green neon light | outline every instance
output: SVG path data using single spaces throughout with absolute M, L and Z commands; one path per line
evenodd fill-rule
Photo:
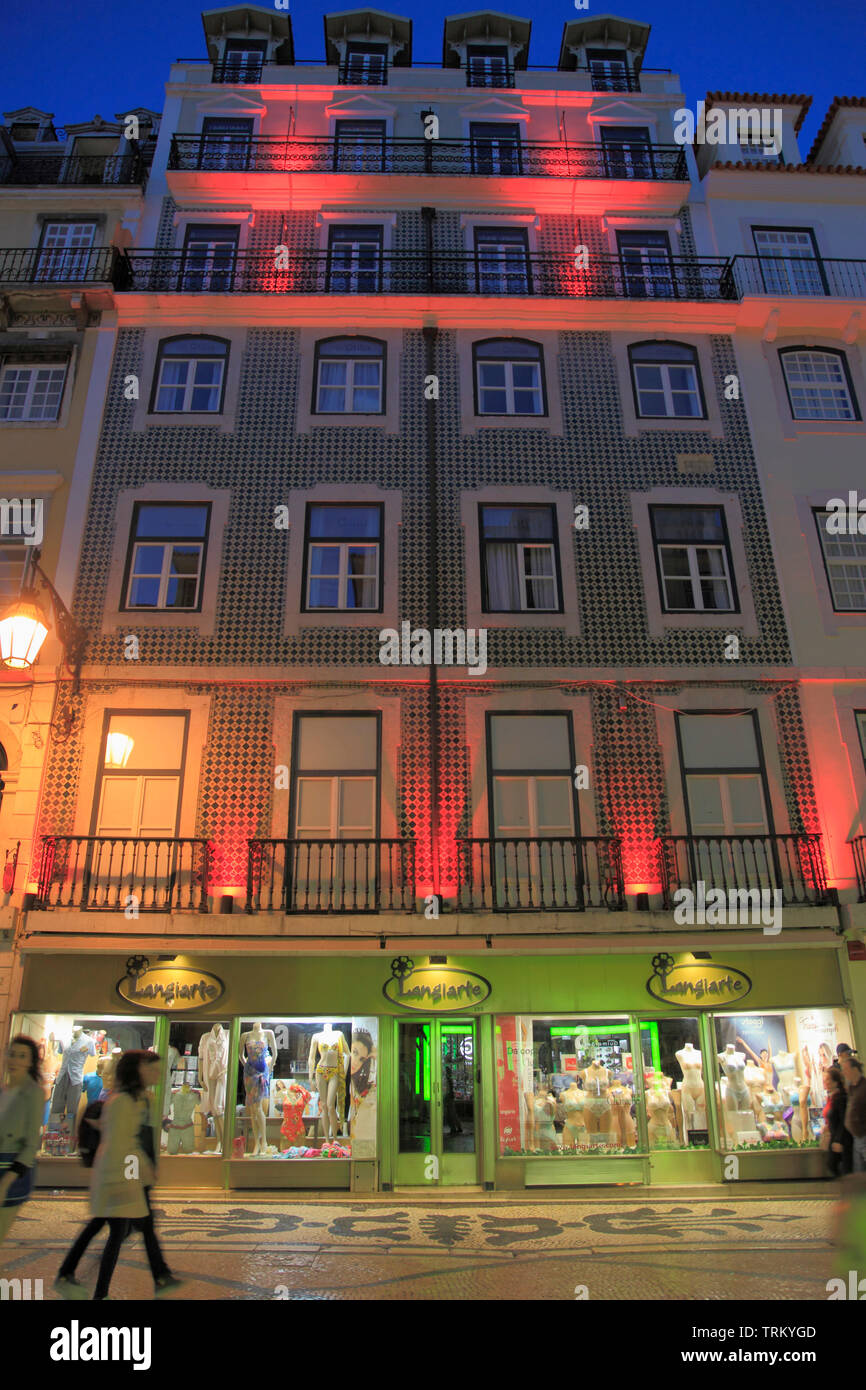
M 430 1025 L 425 1023 L 422 1027 L 423 1075 L 423 1099 L 429 1102 L 431 1095 L 430 1072 L 431 1049 L 430 1046 Z

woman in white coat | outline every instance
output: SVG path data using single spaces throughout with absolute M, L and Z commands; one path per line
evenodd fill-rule
M 109 1234 L 101 1259 L 94 1300 L 105 1300 L 123 1241 L 133 1228 L 142 1233 L 157 1296 L 180 1285 L 181 1281 L 173 1277 L 163 1257 L 154 1228 L 149 1192 L 155 1180 L 152 1104 L 145 1089 L 159 1081 L 161 1059 L 153 1052 L 130 1051 L 123 1054 L 117 1063 L 113 1092 L 105 1103 L 100 1119 L 101 1139 L 94 1162 L 90 1207 L 92 1217 L 108 1220 Z

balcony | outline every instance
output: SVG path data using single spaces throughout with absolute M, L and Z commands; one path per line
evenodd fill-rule
M 207 912 L 212 850 L 208 841 L 202 839 L 77 836 L 50 836 L 43 838 L 36 910 L 73 909 L 123 913 L 132 900 L 139 913 Z
M 682 146 L 641 146 L 635 143 L 579 144 L 503 141 L 436 140 L 370 137 L 349 139 L 257 137 L 222 137 L 181 134 L 173 136 L 168 165 L 169 171 L 209 171 L 278 174 L 294 173 L 397 174 L 427 175 L 611 179 L 688 182 L 686 154 Z
M 97 284 L 111 284 L 117 289 L 126 288 L 129 270 L 127 260 L 115 246 L 72 250 L 15 248 L 0 249 L 0 285 L 9 286 L 46 287 Z
M 822 906 L 828 901 L 828 897 L 820 834 L 757 834 L 752 835 L 694 836 L 683 835 L 662 837 L 658 842 L 658 857 L 664 908 L 671 909 L 675 906 L 673 896 L 678 889 L 695 890 L 699 881 L 707 888 L 722 889 L 725 893 L 764 889 L 782 891 L 782 906 Z
M 140 153 L 131 151 L 116 155 L 68 155 L 62 152 L 49 152 L 0 154 L 0 185 L 19 187 L 64 185 L 68 186 L 139 187 L 143 189 L 147 180 L 147 165 Z
M 733 288 L 733 297 L 741 299 L 746 295 L 759 295 L 777 297 L 866 298 L 866 260 L 856 260 L 782 256 L 738 256 L 731 259 L 729 274 Z
M 294 914 L 361 914 L 411 912 L 415 911 L 415 848 L 413 840 L 365 838 L 361 839 L 261 839 L 249 840 L 246 912 L 278 912 Z
M 855 866 L 857 881 L 859 902 L 866 902 L 866 835 L 860 835 L 850 840 Z
M 383 253 L 364 264 L 347 264 L 324 252 L 290 254 L 287 268 L 276 269 L 274 251 L 238 253 L 206 261 L 182 251 L 145 250 L 128 252 L 116 288 L 135 292 L 318 295 L 464 295 L 537 297 L 583 300 L 613 299 L 715 301 L 733 298 L 734 289 L 723 258 L 674 258 L 636 263 L 608 255 L 591 257 L 589 267 L 577 270 L 569 256 L 522 256 L 503 260 L 483 254 L 434 252 L 431 258 L 422 250 Z
M 528 912 L 547 911 L 579 912 L 590 908 L 625 909 L 625 894 L 620 841 L 614 837 L 547 838 L 458 838 L 458 911 Z

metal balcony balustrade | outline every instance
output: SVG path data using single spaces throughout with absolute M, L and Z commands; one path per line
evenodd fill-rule
M 866 259 L 850 259 L 761 255 L 736 255 L 730 262 L 729 274 L 735 297 L 740 299 L 748 294 L 788 297 L 815 297 L 866 298 Z
M 61 185 L 82 186 L 145 186 L 147 178 L 147 164 L 139 152 L 131 150 L 117 155 L 70 155 L 60 152 L 47 153 L 43 149 L 40 153 L 26 152 L 0 155 L 0 185 L 15 186 Z
M 457 906 L 459 911 L 529 912 L 534 911 L 582 911 L 590 908 L 625 909 L 625 893 L 620 840 L 615 837 L 589 837 L 536 837 L 458 838 L 458 881 Z
M 677 889 L 686 888 L 695 891 L 698 883 L 703 882 L 706 890 L 713 888 L 742 893 L 751 890 L 781 890 L 783 906 L 821 906 L 829 900 L 820 835 L 803 833 L 773 834 L 757 833 L 749 835 L 676 835 L 660 837 L 658 844 L 658 860 L 664 907 L 670 909 L 675 906 L 673 896 Z M 748 910 L 743 899 L 743 912 Z
M 276 269 L 274 251 L 216 254 L 207 259 L 184 251 L 130 251 L 126 258 L 126 270 L 116 288 L 135 292 L 259 294 L 419 294 L 552 297 L 582 299 L 613 299 L 718 300 L 734 297 L 723 259 L 671 258 L 656 262 L 631 263 L 614 256 L 592 256 L 588 268 L 577 269 L 567 256 L 499 256 L 488 251 L 449 254 L 437 250 L 431 258 L 422 250 L 373 254 L 365 259 L 344 257 L 342 246 L 339 253 L 289 253 L 287 268 Z
M 172 138 L 168 164 L 169 170 L 271 173 L 425 174 L 458 176 L 537 177 L 688 181 L 686 156 L 683 146 L 642 145 L 636 142 L 585 144 L 449 139 L 384 138 L 374 135 L 330 138 L 260 137 L 178 134 Z
M 116 289 L 127 288 L 129 265 L 123 254 L 114 246 L 80 249 L 36 249 L 14 248 L 0 249 L 0 285 L 72 285 L 92 283 L 111 283 Z
M 43 837 L 36 906 L 37 910 L 70 909 L 123 912 L 132 898 L 139 912 L 207 912 L 211 870 L 211 846 L 207 840 L 190 838 L 78 836 L 57 836 Z
M 330 839 L 255 839 L 248 842 L 247 913 L 270 912 L 317 914 L 367 914 L 383 912 L 412 912 L 415 908 L 415 844 L 409 839 L 370 838 Z
M 219 84 L 258 85 L 276 80 L 274 70 L 305 66 L 318 68 L 337 67 L 338 83 L 342 85 L 387 85 L 390 64 L 382 68 L 370 67 L 366 73 L 344 60 L 338 65 L 321 58 L 294 58 L 291 63 L 250 60 L 240 62 L 229 59 L 214 64 L 208 57 L 176 58 L 176 65 L 211 67 L 211 82 Z M 627 93 L 641 91 L 641 73 L 671 75 L 671 69 L 643 67 L 640 74 L 633 71 L 603 73 L 584 65 L 566 69 L 556 65 L 532 64 L 523 69 L 515 69 L 508 65 L 504 69 L 492 67 L 486 70 L 477 64 L 469 65 L 464 62 L 459 68 L 467 75 L 467 85 L 475 87 L 519 87 L 522 73 L 547 72 L 558 75 L 558 85 L 563 86 L 563 78 L 578 74 L 589 78 L 589 88 L 593 91 Z M 455 67 L 443 68 L 441 62 L 417 60 L 411 64 L 411 70 L 457 72 Z M 409 65 L 399 65 L 399 71 L 410 71 Z
M 850 840 L 855 866 L 858 890 L 858 901 L 866 903 L 866 835 L 860 835 Z

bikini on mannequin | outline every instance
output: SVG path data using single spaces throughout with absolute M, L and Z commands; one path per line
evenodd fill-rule
M 765 1087 L 765 1074 L 761 1067 L 748 1060 L 744 1070 L 744 1080 L 749 1093 L 752 1108 L 757 1118 L 763 1122 L 764 1117 L 762 1106 L 762 1097 Z
M 277 1053 L 276 1039 L 273 1030 L 263 1028 L 261 1022 L 254 1022 L 253 1028 L 240 1037 L 240 1055 L 244 1058 L 243 1071 L 246 1105 L 250 1116 L 252 1135 L 254 1143 L 250 1157 L 267 1153 L 266 1127 L 266 1104 L 269 1098 L 271 1076 Z
M 550 1094 L 547 1086 L 540 1083 L 534 1094 L 527 1096 L 533 1139 L 532 1147 L 548 1151 L 556 1150 L 558 1146 L 553 1121 L 556 1109 L 556 1102 Z
M 736 1051 L 734 1044 L 728 1044 L 724 1052 L 718 1055 L 718 1059 L 727 1081 L 725 1100 L 726 1109 L 730 1111 L 748 1111 L 751 1107 L 750 1094 L 744 1078 L 746 1058 L 743 1053 Z
M 212 1114 L 218 1142 L 218 1152 L 223 1150 L 223 1117 L 225 1106 L 226 1082 L 228 1059 L 228 1034 L 220 1023 L 215 1023 L 210 1031 L 203 1035 L 199 1043 L 199 1078 L 203 1088 L 201 1103 L 202 1115 Z
M 585 1097 L 584 1093 L 578 1086 L 574 1080 L 559 1096 L 564 1116 L 564 1127 L 562 1135 L 562 1148 L 579 1148 L 586 1135 L 586 1127 L 583 1113 Z
M 607 1068 L 593 1059 L 582 1073 L 583 1086 L 586 1093 L 584 1112 L 586 1127 L 590 1137 L 610 1133 L 611 1105 L 609 1094 L 610 1084 L 610 1074 Z
M 322 1031 L 313 1035 L 309 1056 L 309 1074 L 315 1080 L 320 1099 L 320 1114 L 325 1137 L 330 1142 L 337 1138 L 340 1123 L 339 1102 L 345 1083 L 345 1078 L 350 1058 L 348 1045 L 343 1034 L 335 1030 L 331 1022 L 325 1022 Z

